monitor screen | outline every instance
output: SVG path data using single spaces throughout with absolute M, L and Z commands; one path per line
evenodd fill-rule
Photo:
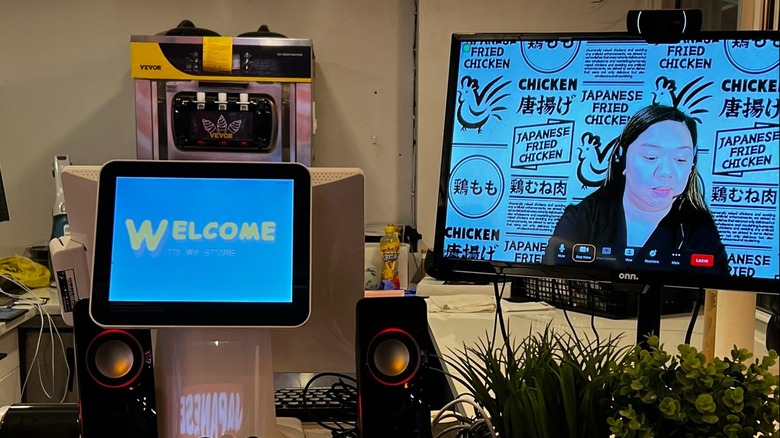
M 310 261 L 311 180 L 308 170 L 303 165 L 282 163 L 223 163 L 156 161 L 114 161 L 102 167 L 99 181 L 91 313 L 98 323 L 109 326 L 299 326 L 309 317 Z
M 654 44 L 623 34 L 455 34 L 452 39 L 433 271 L 441 277 L 460 272 L 501 272 L 523 276 L 547 277 L 775 292 L 780 291 L 780 206 L 778 202 L 780 157 L 779 77 L 780 47 L 777 31 L 699 34 L 696 39 L 669 44 Z

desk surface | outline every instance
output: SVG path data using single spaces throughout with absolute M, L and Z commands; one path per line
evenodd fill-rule
M 41 288 L 19 295 L 21 299 L 42 300 L 42 309 L 50 315 L 60 315 L 60 310 L 58 296 L 56 289 L 52 288 Z M 15 329 L 20 325 L 36 317 L 39 317 L 38 307 L 32 304 L 19 303 L 12 306 L 15 308 L 23 308 L 30 309 L 25 314 L 11 321 L 0 322 L 0 336 Z
M 592 324 L 601 338 L 620 335 L 620 345 L 633 345 L 636 339 L 637 323 L 635 318 L 618 320 L 596 317 L 591 320 L 591 315 L 570 311 L 564 312 L 561 308 L 544 312 L 517 312 L 505 313 L 508 330 L 516 336 L 526 336 L 531 330 L 542 331 L 548 323 L 553 330 L 571 332 L 572 325 L 578 336 L 594 339 L 595 335 Z M 493 313 L 487 312 L 478 313 L 429 313 L 429 323 L 440 348 L 444 350 L 448 348 L 460 348 L 464 344 L 472 343 L 484 337 L 486 332 L 492 333 L 494 317 Z M 664 315 L 661 320 L 660 339 L 667 347 L 676 351 L 676 346 L 684 342 L 691 316 L 690 314 Z M 766 355 L 767 351 L 765 344 L 766 326 L 770 315 L 760 310 L 756 310 L 754 348 L 754 357 Z M 700 349 L 702 342 L 703 316 L 700 312 L 691 337 L 691 344 Z

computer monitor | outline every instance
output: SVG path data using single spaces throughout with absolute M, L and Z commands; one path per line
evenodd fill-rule
M 777 32 L 738 32 L 700 33 L 691 39 L 669 44 L 653 44 L 625 34 L 454 34 L 452 40 L 432 274 L 440 278 L 501 273 L 526 277 L 547 277 L 613 283 L 643 284 L 780 293 L 780 177 L 780 121 L 778 104 L 780 43 Z
M 273 416 L 271 371 L 282 373 L 355 372 L 355 305 L 363 295 L 364 183 L 362 170 L 345 168 L 309 168 L 289 163 L 132 161 L 96 166 L 71 166 L 65 169 L 63 182 L 73 238 L 94 261 L 98 272 L 91 302 L 96 320 L 102 324 L 165 329 L 157 330 L 154 364 L 160 427 L 163 436 L 188 437 L 195 431 L 229 433 L 245 436 L 277 433 L 265 429 Z M 226 219 L 227 212 L 238 210 L 276 224 L 276 245 L 281 244 L 280 222 L 295 224 L 296 209 L 311 226 L 310 236 L 300 243 L 311 256 L 310 274 L 310 317 L 302 327 L 265 329 L 254 327 L 299 324 L 301 314 L 293 313 L 289 324 L 267 313 L 280 309 L 277 302 L 264 309 L 260 302 L 237 301 L 230 295 L 247 284 L 257 286 L 263 283 L 256 265 L 241 270 L 238 263 L 225 267 L 197 265 L 194 261 L 168 269 L 169 274 L 204 280 L 189 285 L 202 290 L 200 294 L 192 290 L 179 297 L 182 302 L 160 301 L 157 295 L 170 295 L 173 288 L 162 288 L 156 295 L 131 305 L 125 300 L 110 303 L 110 266 L 115 244 L 105 243 L 116 232 L 120 244 L 131 245 L 128 220 L 108 219 L 126 212 L 129 205 L 135 205 L 148 214 L 148 226 L 134 219 L 132 231 L 147 233 L 145 242 L 129 252 L 146 258 L 159 257 L 167 247 L 175 257 L 177 244 L 187 240 L 187 247 L 178 247 L 184 257 L 220 257 L 236 258 L 251 240 L 239 238 L 243 221 Z M 135 279 L 125 293 L 147 294 L 149 283 L 140 269 L 158 271 L 162 264 L 134 267 Z M 293 254 L 272 260 L 270 268 L 282 273 L 287 259 L 293 264 L 290 285 L 304 280 L 304 272 L 295 267 Z M 310 186 L 310 195 L 282 188 L 291 198 L 280 203 L 274 180 Z M 233 227 L 225 223 L 236 223 L 235 253 L 224 245 L 200 246 L 220 239 L 219 231 L 229 236 Z M 166 184 L 192 184 L 189 190 L 147 190 L 141 186 L 155 182 Z M 143 189 L 139 197 L 123 198 L 131 193 L 116 191 L 130 182 Z M 261 236 L 253 242 L 263 245 L 261 220 L 255 234 L 248 219 L 246 236 Z M 196 216 L 219 216 L 197 228 Z M 184 311 L 201 312 L 201 317 L 175 315 Z M 165 227 L 161 226 L 166 211 L 173 212 Z M 294 251 L 296 242 L 287 238 L 288 251 Z M 97 233 L 92 233 L 97 200 Z M 249 193 L 234 187 L 246 181 Z M 224 276 L 243 284 L 228 286 Z M 237 308 L 255 305 L 254 313 Z M 96 196 L 97 180 L 101 181 L 101 195 Z M 266 337 L 270 337 L 272 362 L 269 355 Z M 160 317 L 159 312 L 172 312 L 171 318 Z M 194 188 L 211 187 L 198 195 Z M 160 281 L 174 282 L 164 273 Z M 86 298 L 82 290 L 73 299 Z M 212 408 L 222 416 L 208 415 Z M 143 308 L 154 316 L 143 316 Z M 158 201 L 168 195 L 169 202 Z M 187 225 L 175 224 L 189 219 Z

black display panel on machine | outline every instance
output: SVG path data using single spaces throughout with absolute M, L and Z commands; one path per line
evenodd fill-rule
M 276 106 L 271 96 L 242 93 L 206 93 L 182 92 L 177 94 L 172 102 L 173 134 L 175 145 L 178 149 L 192 151 L 270 152 L 274 147 L 276 135 Z M 198 100 L 198 94 L 203 94 L 203 100 Z M 219 94 L 223 94 L 224 101 L 220 101 Z

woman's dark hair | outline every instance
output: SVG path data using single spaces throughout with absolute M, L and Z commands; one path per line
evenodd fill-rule
M 619 136 L 611 142 L 613 146 L 606 177 L 599 191 L 611 194 L 624 192 L 625 178 L 623 174 L 626 164 L 625 158 L 628 147 L 646 130 L 651 126 L 662 121 L 674 121 L 684 123 L 690 133 L 694 149 L 693 165 L 685 188 L 680 196 L 683 202 L 688 202 L 695 208 L 702 211 L 709 211 L 703 195 L 702 180 L 697 168 L 697 122 L 675 107 L 653 104 L 643 108 L 632 116 Z

